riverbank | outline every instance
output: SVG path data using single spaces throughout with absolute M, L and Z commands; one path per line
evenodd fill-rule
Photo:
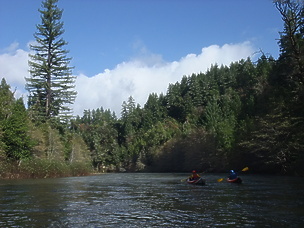
M 85 176 L 94 173 L 93 168 L 90 163 L 78 162 L 69 163 L 52 160 L 40 159 L 32 159 L 34 160 L 23 161 L 18 163 L 14 162 L 0 161 L 0 179 L 25 179 L 32 178 L 30 179 L 43 178 L 55 178 L 59 177 L 80 176 Z

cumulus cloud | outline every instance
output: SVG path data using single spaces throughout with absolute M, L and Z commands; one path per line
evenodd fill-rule
M 23 96 L 25 98 L 25 92 L 24 88 L 25 86 L 25 77 L 29 77 L 28 68 L 28 56 L 29 52 L 18 48 L 20 44 L 16 43 L 12 43 L 10 46 L 3 50 L 3 54 L 0 54 L 0 79 L 5 78 L 7 83 L 11 86 L 13 91 L 15 91 L 15 96 L 19 97 Z
M 122 102 L 127 100 L 130 95 L 143 107 L 150 93 L 166 93 L 169 83 L 174 83 L 181 80 L 182 76 L 196 73 L 205 72 L 213 64 L 224 65 L 228 65 L 232 62 L 251 56 L 253 52 L 253 48 L 249 42 L 246 42 L 238 44 L 226 44 L 222 46 L 214 45 L 203 48 L 200 54 L 189 54 L 177 61 L 169 62 L 164 62 L 160 56 L 151 54 L 150 58 L 146 55 L 143 57 L 135 58 L 130 61 L 119 64 L 112 70 L 107 69 L 104 72 L 91 77 L 84 75 L 78 75 L 76 83 L 76 88 L 78 95 L 75 102 L 74 109 L 76 114 L 82 115 L 83 110 L 88 109 L 95 109 L 101 107 L 112 110 L 118 115 L 120 114 Z
M 144 54 L 125 62 L 120 63 L 113 69 L 107 69 L 97 75 L 91 76 L 82 74 L 77 75 L 76 84 L 76 90 L 78 94 L 73 107 L 75 115 L 82 115 L 85 109 L 96 109 L 101 107 L 114 111 L 119 117 L 123 101 L 127 101 L 128 97 L 131 96 L 143 107 L 150 93 L 166 93 L 169 83 L 174 83 L 181 80 L 184 75 L 190 75 L 193 73 L 205 72 L 213 64 L 224 65 L 228 65 L 232 62 L 251 56 L 254 51 L 252 45 L 248 42 L 237 44 L 226 44 L 222 46 L 214 45 L 202 48 L 201 53 L 197 54 L 189 54 L 173 62 L 165 62 L 160 55 L 151 53 L 144 51 Z M 0 77 L 5 77 L 7 81 L 13 88 L 17 88 L 16 97 L 26 93 L 24 90 L 25 82 L 24 77 L 28 77 L 28 52 L 24 50 L 18 49 L 18 45 L 15 43 L 8 48 L 4 54 L 0 54 Z

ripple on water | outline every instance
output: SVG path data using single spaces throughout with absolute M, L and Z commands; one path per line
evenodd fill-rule
M 304 217 L 304 200 L 302 192 L 303 188 L 302 179 L 284 180 L 289 186 L 279 185 L 276 177 L 268 178 L 257 176 L 245 176 L 243 185 L 236 185 L 223 182 L 219 183 L 215 180 L 223 176 L 206 175 L 207 182 L 206 186 L 194 186 L 179 182 L 186 175 L 178 174 L 111 174 L 87 177 L 52 179 L 51 180 L 17 181 L 13 184 L 5 185 L 0 185 L 0 227 L 92 227 L 238 227 L 285 227 L 292 224 L 296 227 L 303 225 Z M 275 205 L 274 210 L 268 205 Z

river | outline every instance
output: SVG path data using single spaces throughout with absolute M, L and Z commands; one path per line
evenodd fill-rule
M 304 178 L 251 175 L 242 175 L 243 184 L 232 184 L 225 181 L 217 182 L 217 179 L 225 177 L 226 174 L 205 174 L 206 186 L 192 186 L 180 180 L 186 178 L 188 174 L 115 173 L 92 176 L 49 179 L 7 180 L 0 180 L 0 227 L 304 227 Z

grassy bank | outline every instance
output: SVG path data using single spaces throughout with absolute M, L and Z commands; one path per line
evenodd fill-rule
M 33 160 L 21 161 L 20 163 L 3 161 L 0 162 L 0 179 L 14 179 L 37 178 L 51 178 L 73 176 L 83 176 L 91 174 L 94 171 L 90 163 L 76 162 L 72 163 L 68 163 L 51 160 L 39 159 L 31 159 Z

